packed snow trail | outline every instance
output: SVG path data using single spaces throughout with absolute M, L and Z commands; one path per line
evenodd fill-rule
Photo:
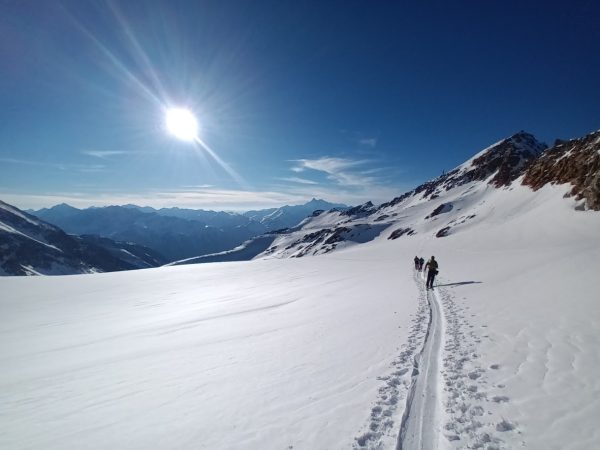
M 421 353 L 415 357 L 413 373 L 413 380 L 408 394 L 406 408 L 402 419 L 397 446 L 397 450 L 434 450 L 439 448 L 439 442 L 442 435 L 440 413 L 442 402 L 440 384 L 441 380 L 440 369 L 442 364 L 441 357 L 443 336 L 444 330 L 442 309 L 436 290 L 427 290 L 427 300 L 429 307 L 429 322 L 427 332 Z

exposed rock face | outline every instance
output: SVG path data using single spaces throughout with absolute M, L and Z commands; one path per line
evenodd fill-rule
M 427 219 L 437 216 L 437 215 L 451 211 L 453 209 L 453 205 L 450 203 L 443 203 L 440 205 L 432 211 L 429 215 L 424 218 Z
M 367 216 L 373 213 L 376 209 L 371 201 L 369 201 L 361 205 L 350 208 L 340 214 L 342 215 L 352 217 L 354 218 Z
M 393 231 L 388 238 L 388 240 L 394 240 L 404 235 L 406 235 L 410 236 L 416 233 L 409 227 L 406 228 L 400 228 Z
M 600 130 L 581 138 L 559 143 L 552 148 L 548 150 L 531 165 L 525 173 L 523 184 L 537 190 L 548 183 L 557 184 L 571 183 L 573 187 L 569 194 L 576 196 L 577 200 L 585 199 L 586 206 L 590 209 L 600 210 Z
M 539 142 L 530 134 L 524 132 L 520 132 L 509 138 L 502 141 L 487 152 L 478 157 L 473 160 L 473 169 L 469 175 L 470 181 L 487 179 L 492 173 L 496 172 L 495 176 L 488 182 L 496 187 L 507 186 L 522 174 L 524 169 L 544 151 L 548 147 L 544 144 Z
M 451 227 L 448 226 L 441 229 L 436 233 L 436 237 L 439 237 L 437 238 L 448 236 L 450 233 Z
M 352 229 L 345 227 L 336 227 L 335 229 L 325 228 L 306 235 L 300 240 L 289 245 L 286 249 L 287 250 L 294 248 L 301 250 L 293 256 L 296 257 L 301 257 L 314 252 L 321 253 L 328 253 L 336 248 L 337 244 L 344 240 L 344 235 L 350 232 Z
M 508 186 L 516 179 L 523 174 L 524 170 L 547 148 L 546 144 L 537 141 L 534 136 L 522 131 L 493 145 L 484 150 L 470 160 L 451 171 L 437 178 L 422 184 L 413 190 L 379 207 L 383 208 L 396 205 L 412 195 L 420 194 L 425 198 L 433 199 L 438 197 L 440 193 L 470 182 L 489 180 L 489 183 L 496 187 Z

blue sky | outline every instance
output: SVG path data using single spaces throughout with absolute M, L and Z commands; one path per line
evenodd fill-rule
M 492 2 L 240 1 L 126 1 L 0 1 L 0 198 L 23 208 L 48 206 L 65 201 L 76 206 L 134 203 L 145 205 L 221 209 L 244 209 L 301 203 L 315 196 L 351 204 L 386 201 L 458 164 L 489 145 L 524 128 L 549 144 L 556 138 L 575 138 L 600 128 L 600 28 L 596 24 L 600 9 L 596 1 L 543 2 L 515 1 Z M 164 130 L 164 111 L 169 105 L 190 107 L 198 117 L 202 144 L 177 141 Z

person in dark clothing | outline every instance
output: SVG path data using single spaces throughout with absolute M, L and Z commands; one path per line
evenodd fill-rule
M 421 271 L 423 270 L 424 262 L 425 262 L 423 257 L 420 257 L 419 260 L 419 269 L 417 270 Z
M 428 269 L 428 273 L 427 277 L 426 286 L 427 289 L 433 289 L 433 285 L 434 279 L 438 272 L 438 264 L 433 255 L 424 268 Z
M 419 270 L 419 257 L 417 256 L 416 255 L 414 259 L 415 269 L 418 270 Z

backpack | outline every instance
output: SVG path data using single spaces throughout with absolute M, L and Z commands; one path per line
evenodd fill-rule
M 438 272 L 438 264 L 436 260 L 432 260 L 428 261 L 428 262 L 430 270 L 433 270 L 436 275 Z

